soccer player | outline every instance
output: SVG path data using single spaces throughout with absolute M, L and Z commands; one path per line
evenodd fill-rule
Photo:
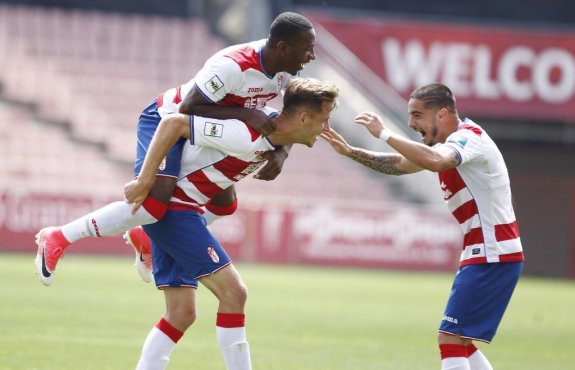
M 177 88 L 170 89 L 158 97 L 143 111 L 138 123 L 138 140 L 135 176 L 138 175 L 149 144 L 161 118 L 178 112 L 192 115 L 224 119 L 234 118 L 246 123 L 258 132 L 267 135 L 275 130 L 275 122 L 260 111 L 268 101 L 276 97 L 285 87 L 293 75 L 297 75 L 307 63 L 314 59 L 315 32 L 311 23 L 304 17 L 296 13 L 287 12 L 279 15 L 271 25 L 268 38 L 223 49 L 210 58 L 194 78 Z M 122 201 L 112 203 L 60 227 L 46 227 L 35 236 L 38 249 L 35 261 L 37 274 L 44 285 L 51 285 L 56 266 L 65 249 L 73 242 L 86 237 L 99 237 L 119 234 L 139 225 L 154 223 L 163 217 L 174 189 L 179 171 L 181 153 L 185 139 L 177 141 L 166 157 L 157 176 L 152 181 L 152 187 L 146 199 L 134 206 Z M 265 180 L 271 180 L 277 176 L 287 156 L 289 145 L 264 154 L 268 162 L 254 177 Z M 226 189 L 212 199 L 212 203 L 208 205 L 205 216 L 209 219 L 213 212 L 219 215 L 231 214 L 236 208 L 235 190 L 233 186 Z M 144 281 L 151 282 L 151 257 L 136 240 L 139 234 L 136 230 L 125 234 L 125 238 L 135 249 L 137 270 Z
M 162 160 L 175 143 L 182 138 L 188 141 L 184 146 L 178 181 L 166 215 L 156 223 L 145 225 L 144 229 L 152 240 L 154 275 L 155 285 L 165 293 L 166 313 L 152 329 L 145 340 L 137 369 L 165 369 L 175 345 L 196 318 L 196 289 L 199 281 L 215 295 L 219 302 L 216 324 L 216 335 L 227 369 L 240 370 L 251 369 L 249 346 L 246 339 L 244 306 L 247 298 L 247 289 L 238 272 L 223 248 L 206 227 L 205 208 L 214 196 L 257 169 L 264 161 L 263 153 L 272 150 L 278 145 L 302 144 L 312 147 L 322 132 L 327 129 L 331 111 L 335 108 L 338 89 L 334 84 L 309 78 L 295 78 L 290 81 L 284 96 L 282 112 L 271 116 L 277 128 L 273 133 L 263 136 L 240 121 L 215 119 L 179 114 L 169 115 L 162 119 L 151 143 L 139 176 L 125 186 L 133 196 L 128 200 L 134 202 L 147 196 Z
M 487 370 L 493 368 L 486 357 L 478 350 L 473 341 L 491 342 L 512 295 L 522 270 L 524 257 L 518 228 L 511 199 L 510 181 L 504 160 L 497 146 L 481 127 L 469 119 L 460 120 L 457 112 L 455 98 L 447 86 L 440 84 L 431 84 L 416 89 L 411 95 L 408 105 L 409 127 L 421 134 L 423 144 L 406 139 L 384 127 L 382 119 L 374 113 L 366 112 L 359 114 L 355 119 L 356 123 L 366 127 L 372 135 L 385 141 L 399 153 L 378 153 L 351 146 L 333 129 L 322 135 L 336 151 L 374 170 L 391 175 L 411 174 L 425 169 L 438 173 L 446 204 L 461 227 L 464 234 L 460 263 L 439 329 L 438 340 L 443 370 Z

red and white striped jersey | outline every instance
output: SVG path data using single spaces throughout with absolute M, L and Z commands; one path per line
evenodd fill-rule
M 281 72 L 271 75 L 265 70 L 262 61 L 262 51 L 267 39 L 264 39 L 248 43 L 231 46 L 221 50 L 208 59 L 196 76 L 183 85 L 169 90 L 160 95 L 157 100 L 158 110 L 160 116 L 177 112 L 184 97 L 189 93 L 193 86 L 205 97 L 207 101 L 224 105 L 239 106 L 255 109 L 262 109 L 269 100 L 273 99 L 285 89 L 292 75 L 286 72 Z
M 177 186 L 171 199 L 170 209 L 187 208 L 197 209 L 202 213 L 202 208 L 213 197 L 236 182 L 258 169 L 265 161 L 260 155 L 264 152 L 275 149 L 269 140 L 239 120 L 219 120 L 195 116 L 190 116 L 190 141 L 184 146 Z
M 461 267 L 469 264 L 524 261 L 524 257 L 518 228 L 512 204 L 509 175 L 503 157 L 497 146 L 482 128 L 469 119 L 459 123 L 458 131 L 451 134 L 443 145 L 453 149 L 459 158 L 460 164 L 456 167 L 439 173 L 440 184 L 444 194 L 444 199 L 449 209 L 460 224 L 464 234 L 463 249 L 460 260 Z

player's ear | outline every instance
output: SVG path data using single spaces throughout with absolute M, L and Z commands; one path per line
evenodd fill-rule
M 445 117 L 449 114 L 449 112 L 446 107 L 443 107 L 437 112 L 439 120 Z
M 281 53 L 283 53 L 285 54 L 288 47 L 288 45 L 286 41 L 278 41 L 277 45 L 276 46 L 276 50 Z
M 437 119 L 441 119 L 446 116 L 447 110 L 448 109 L 442 108 L 439 109 L 435 111 L 435 116 Z
M 309 117 L 309 113 L 306 111 L 300 111 L 299 115 L 298 116 L 298 123 L 301 127 L 302 126 L 305 124 L 305 120 Z

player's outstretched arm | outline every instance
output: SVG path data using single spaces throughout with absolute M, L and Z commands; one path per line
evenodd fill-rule
M 385 128 L 383 119 L 375 113 L 371 112 L 362 112 L 355 117 L 355 122 L 360 125 L 365 127 L 374 137 L 383 139 L 394 149 L 404 157 L 405 161 L 398 163 L 399 168 L 405 169 L 408 173 L 416 172 L 414 169 L 420 170 L 425 169 L 435 172 L 443 171 L 450 168 L 456 167 L 459 163 L 456 155 L 454 151 L 445 147 L 430 147 L 421 143 L 417 143 L 402 136 L 394 133 L 389 129 Z
M 374 137 L 379 138 L 385 129 L 382 118 L 378 114 L 371 112 L 367 111 L 359 114 L 355 117 L 355 122 L 365 127 Z
M 400 175 L 418 172 L 422 169 L 411 162 L 401 155 L 394 153 L 375 152 L 355 147 L 349 145 L 341 135 L 331 128 L 320 136 L 328 141 L 334 150 L 340 154 L 346 156 L 367 167 L 379 172 L 390 175 Z
M 134 210 L 138 208 L 148 195 L 155 181 L 158 169 L 162 161 L 166 156 L 169 151 L 181 137 L 190 138 L 189 115 L 175 114 L 162 118 L 151 142 L 140 173 L 136 179 L 129 182 L 124 186 L 124 190 L 125 200 L 129 203 L 134 204 Z
M 328 142 L 336 152 L 342 155 L 348 156 L 352 153 L 352 148 L 341 135 L 331 128 L 329 130 L 325 130 L 320 136 Z

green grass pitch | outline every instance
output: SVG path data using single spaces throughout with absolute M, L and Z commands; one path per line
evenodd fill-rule
M 248 286 L 247 329 L 255 370 L 349 370 L 390 369 L 423 370 L 440 368 L 436 339 L 436 331 L 451 284 L 452 274 L 287 266 L 238 264 L 238 268 Z M 134 369 L 143 342 L 150 328 L 160 318 L 164 309 L 163 296 L 154 286 L 140 281 L 128 257 L 108 257 L 80 256 L 70 253 L 59 265 L 53 285 L 45 288 L 34 275 L 33 255 L 0 254 L 0 370 Z M 521 280 L 493 344 L 479 346 L 498 370 L 548 370 L 573 368 L 573 350 L 575 327 L 575 282 L 525 277 Z M 215 338 L 216 301 L 204 287 L 198 290 L 198 319 L 182 339 L 171 357 L 169 369 L 224 370 Z

